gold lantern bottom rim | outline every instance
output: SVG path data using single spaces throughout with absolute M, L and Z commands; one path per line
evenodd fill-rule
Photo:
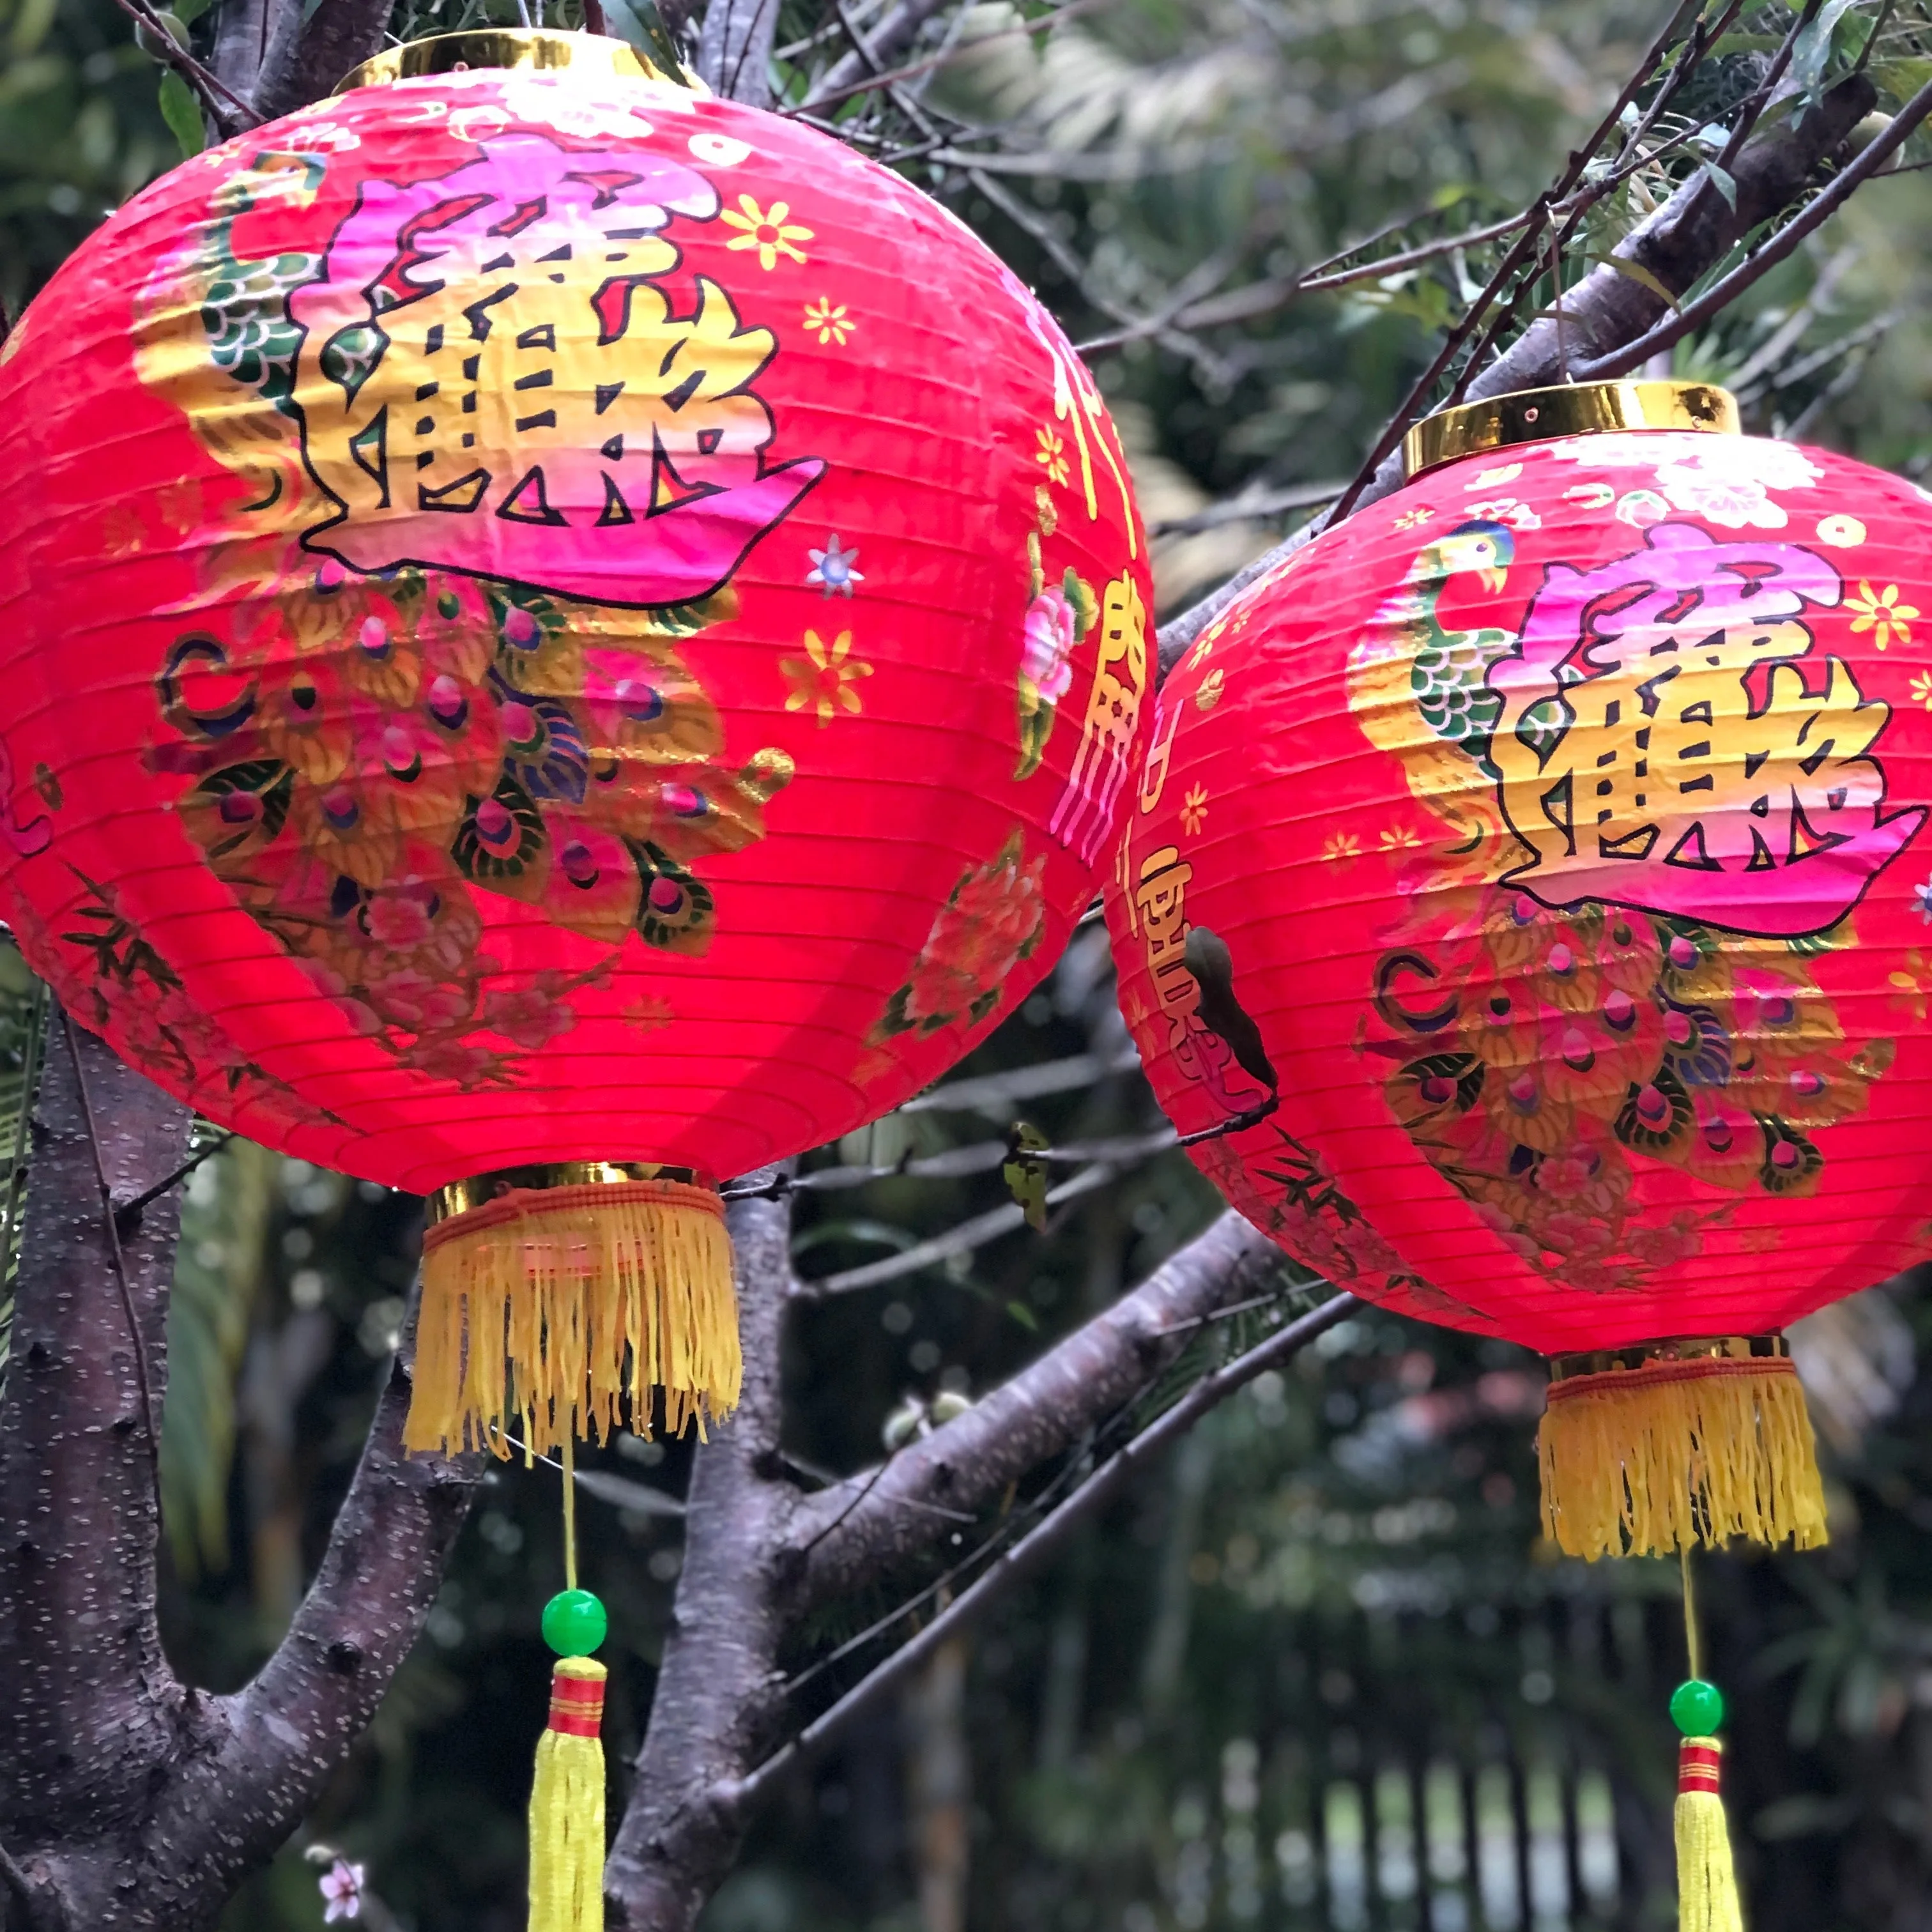
M 1788 1340 L 1780 1330 L 1752 1334 L 1659 1338 L 1612 1348 L 1559 1353 L 1549 1357 L 1551 1400 L 1582 1380 L 1600 1376 L 1720 1373 L 1777 1369 L 1778 1364 L 1791 1366 Z

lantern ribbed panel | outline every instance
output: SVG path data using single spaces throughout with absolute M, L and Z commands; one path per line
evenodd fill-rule
M 1670 1337 L 1758 1334 L 1930 1253 L 1932 844 L 1923 827 L 1932 788 L 1932 497 L 1905 482 L 1829 453 L 1725 435 L 1635 431 L 1531 444 L 1448 464 L 1355 515 L 1254 585 L 1210 626 L 1162 687 L 1149 763 L 1108 904 L 1124 1011 L 1163 1108 L 1184 1133 L 1210 1127 L 1264 1100 L 1263 1054 L 1279 1075 L 1279 1108 L 1258 1125 L 1190 1151 L 1244 1214 L 1334 1282 L 1411 1314 L 1556 1353 Z M 1222 988 L 1189 970 L 1188 933 L 1204 926 L 1228 946 L 1233 1000 L 1259 1030 L 1244 1054 Z
M 133 200 L 66 265 L 0 351 L 1 913 L 72 1011 L 142 1070 L 225 1125 L 321 1163 L 416 1191 L 516 1162 L 645 1160 L 728 1176 L 825 1141 L 895 1106 L 957 1060 L 1040 977 L 1091 896 L 1144 737 L 1150 591 L 1119 447 L 1096 391 L 1044 310 L 961 225 L 896 176 L 795 123 L 659 84 L 477 71 L 361 88 L 198 156 Z

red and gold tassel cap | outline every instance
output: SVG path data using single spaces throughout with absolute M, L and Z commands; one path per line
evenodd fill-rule
M 1684 1735 L 1679 1748 L 1678 1792 L 1674 1814 L 1679 1904 L 1679 1932 L 1742 1932 L 1741 1906 L 1720 1786 L 1722 1745 L 1712 1734 L 1723 1715 L 1723 1699 L 1714 1685 L 1694 1678 L 1680 1685 L 1671 1700 L 1670 1714 Z
M 1697 1543 L 1717 1546 L 1734 1538 L 1808 1550 L 1826 1541 L 1826 1512 L 1809 1412 L 1783 1335 L 1656 1341 L 1624 1349 L 1556 1357 L 1538 1441 L 1545 1532 L 1567 1554 L 1584 1558 L 1670 1554 Z
M 538 1747 L 529 1815 L 529 1932 L 602 1932 L 605 1840 L 605 1771 L 600 1733 L 607 1672 L 604 1665 L 586 1656 L 561 1658 L 554 1667 L 548 1723 Z M 566 1593 L 587 1598 L 589 1592 Z
M 730 1412 L 739 1398 L 741 1366 L 730 1247 L 719 1195 L 688 1172 L 616 1163 L 583 1162 L 511 1170 L 445 1187 L 431 1198 L 424 1240 L 415 1378 L 404 1447 L 416 1452 L 487 1448 L 507 1457 L 515 1429 L 528 1450 L 544 1454 L 575 1436 L 610 1436 L 628 1400 L 631 1426 L 641 1436 L 652 1432 L 654 1390 L 662 1390 L 665 1427 L 675 1435 L 694 1418 L 700 1428 Z

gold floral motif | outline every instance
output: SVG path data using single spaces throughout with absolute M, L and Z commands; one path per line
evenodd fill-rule
M 1042 427 L 1036 430 L 1036 460 L 1044 467 L 1051 482 L 1064 488 L 1069 480 L 1070 471 L 1062 437 L 1050 428 Z
M 806 330 L 815 334 L 819 344 L 843 346 L 856 326 L 845 304 L 833 303 L 829 297 L 821 297 L 806 306 L 802 316 Z
M 768 210 L 761 211 L 757 201 L 748 194 L 740 196 L 738 210 L 724 209 L 722 218 L 725 224 L 742 231 L 726 244 L 730 250 L 756 250 L 760 268 L 768 272 L 775 268 L 780 255 L 802 266 L 808 257 L 794 244 L 814 238 L 814 230 L 788 221 L 789 204 L 782 201 L 773 201 Z
M 1208 815 L 1209 795 L 1204 786 L 1196 784 L 1184 795 L 1180 814 L 1184 830 L 1191 837 L 1198 834 Z
M 839 712 L 859 716 L 863 707 L 856 681 L 874 673 L 872 664 L 852 656 L 853 635 L 850 630 L 839 632 L 829 646 L 814 629 L 804 632 L 805 657 L 782 659 L 780 668 L 793 686 L 784 702 L 788 712 L 814 709 L 820 728 L 828 725 Z
M 1875 592 L 1870 581 L 1861 580 L 1857 594 L 1846 599 L 1845 608 L 1856 614 L 1850 627 L 1854 634 L 1871 633 L 1875 648 L 1883 652 L 1894 637 L 1900 644 L 1909 645 L 1912 640 L 1910 622 L 1921 616 L 1918 608 L 1900 602 L 1898 586 L 1888 584 L 1882 592 Z

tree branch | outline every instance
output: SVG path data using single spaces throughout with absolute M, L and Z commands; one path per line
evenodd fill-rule
M 211 1917 L 243 1877 L 268 1863 L 367 1724 L 418 1636 L 437 1593 L 442 1570 L 482 1481 L 484 1456 L 404 1455 L 400 1435 L 410 1397 L 415 1336 L 413 1318 L 383 1388 L 356 1472 L 334 1522 L 318 1574 L 282 1641 L 255 1679 L 233 1696 L 209 1701 L 208 1730 L 216 1742 L 181 1766 L 160 1796 L 145 1834 L 150 1880 L 142 1916 L 118 1922 L 162 1928 Z
M 1739 151 L 1733 173 L 1736 208 L 1702 169 L 1611 251 L 1618 260 L 1636 264 L 1675 293 L 1690 287 L 1754 228 L 1790 204 L 1871 107 L 1876 97 L 1871 82 L 1861 74 L 1838 83 L 1819 106 L 1796 121 L 1755 134 Z M 1644 337 L 1670 308 L 1652 288 L 1607 264 L 1599 264 L 1564 296 L 1562 329 L 1551 319 L 1540 320 L 1468 385 L 1468 395 L 1478 399 L 1562 380 L 1567 355 L 1573 374 L 1580 350 L 1600 362 Z M 1293 554 L 1325 525 L 1319 522 L 1297 532 L 1248 565 L 1228 582 L 1162 628 L 1160 665 L 1165 675 L 1218 613 L 1252 583 Z M 1358 500 L 1357 508 L 1393 492 L 1403 481 L 1399 453 L 1387 458 Z
M 975 1510 L 1130 1402 L 1186 1346 L 1190 1324 L 1264 1286 L 1286 1264 L 1280 1249 L 1232 1210 L 1128 1294 L 950 1423 L 902 1451 L 880 1470 L 866 1471 L 799 1502 L 790 1519 L 790 1545 L 806 1562 L 799 1592 L 805 1605 L 818 1605 L 868 1583 L 923 1554 L 951 1523 L 933 1512 Z
M 1192 1429 L 1207 1414 L 1258 1375 L 1288 1359 L 1360 1304 L 1354 1295 L 1344 1292 L 1332 1297 L 1193 1386 L 1188 1394 L 1132 1438 L 911 1639 L 748 1776 L 717 1796 L 721 1805 L 746 1812 L 786 1776 L 818 1756 L 861 1715 L 902 1685 L 941 1647 L 979 1620 L 1003 1594 L 1041 1568 L 1074 1531 L 1122 1490 L 1133 1474 Z
M 685 1932 L 732 1864 L 742 1834 L 736 1814 L 712 1798 L 714 1786 L 730 1787 L 768 1748 L 779 1649 L 789 1624 L 780 1600 L 797 1562 L 787 1558 L 796 1491 L 784 1478 L 778 1449 L 782 1414 L 780 1362 L 782 1324 L 790 1292 L 790 1198 L 740 1198 L 728 1207 L 746 1371 L 739 1408 L 698 1450 L 686 1503 L 686 1550 L 646 1736 L 635 1763 L 635 1784 L 606 1866 L 606 1895 L 613 1932 Z

